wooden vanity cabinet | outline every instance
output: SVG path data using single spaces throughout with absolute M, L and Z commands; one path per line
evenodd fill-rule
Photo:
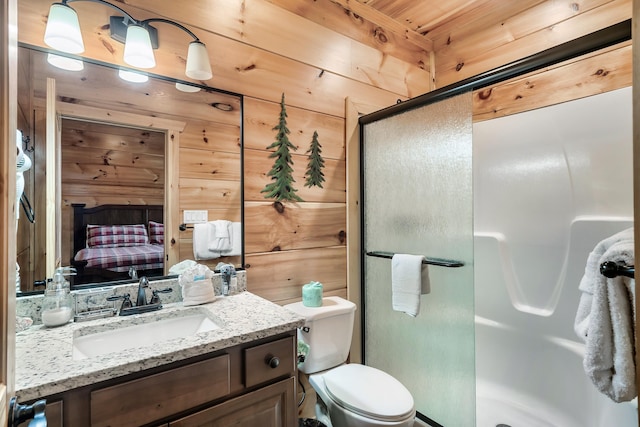
M 61 409 L 64 403 L 63 423 L 65 427 L 89 426 L 96 427 L 116 426 L 121 427 L 160 426 L 180 427 L 195 426 L 233 426 L 297 427 L 296 388 L 296 342 L 295 331 L 273 337 L 246 343 L 185 361 L 179 362 L 76 389 L 51 397 L 51 401 L 59 401 Z

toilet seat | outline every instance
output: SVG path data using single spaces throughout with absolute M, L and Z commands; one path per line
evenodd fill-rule
M 323 375 L 326 390 L 331 399 L 339 405 L 350 411 L 371 419 L 390 422 L 403 420 L 414 413 L 414 402 L 410 393 L 400 382 L 390 375 L 373 367 L 357 364 L 346 364 L 333 369 Z

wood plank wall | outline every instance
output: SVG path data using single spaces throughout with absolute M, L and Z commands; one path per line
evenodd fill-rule
M 214 76 L 208 84 L 245 95 L 244 115 L 245 151 L 245 232 L 249 290 L 281 304 L 300 298 L 301 285 L 311 280 L 321 280 L 328 294 L 346 296 L 346 207 L 345 98 L 349 96 L 362 102 L 383 107 L 454 82 L 629 18 L 631 14 L 631 0 L 560 1 L 525 0 L 526 4 L 496 0 L 482 1 L 470 16 L 452 16 L 450 23 L 426 30 L 428 39 L 401 32 L 394 24 L 375 14 L 364 17 L 355 10 L 362 5 L 342 0 L 246 0 L 238 3 L 225 0 L 197 0 L 177 3 L 148 0 L 127 0 L 125 8 L 135 17 L 163 16 L 186 24 L 208 45 Z M 630 60 L 627 45 L 586 62 L 575 61 L 574 68 L 560 67 L 474 94 L 475 119 L 481 120 L 612 89 L 626 84 Z M 280 204 L 265 200 L 259 192 L 267 182 L 272 161 L 266 148 L 274 139 L 281 94 L 285 93 L 291 141 L 299 147 L 293 156 L 297 189 L 305 202 Z M 73 3 L 82 23 L 87 57 L 122 65 L 122 46 L 108 38 L 103 29 L 110 11 L 89 3 Z M 156 73 L 182 79 L 187 37 L 170 26 L 159 27 L 161 49 L 156 52 Z M 43 0 L 20 0 L 19 38 L 24 42 L 40 46 L 50 2 Z M 317 129 L 326 162 L 327 183 L 322 190 L 302 187 L 307 147 Z M 185 184 L 197 185 L 197 178 L 181 179 L 181 210 L 190 204 L 183 200 L 183 194 L 195 197 Z M 579 68 L 579 80 L 556 77 L 574 75 Z M 430 63 L 435 63 L 435 73 L 430 72 Z

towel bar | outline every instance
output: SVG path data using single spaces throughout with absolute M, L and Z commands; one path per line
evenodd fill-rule
M 184 231 L 188 229 L 193 229 L 193 226 L 190 226 L 184 223 L 183 223 L 179 225 L 179 227 L 180 231 Z
M 442 266 L 451 268 L 464 266 L 464 263 L 460 261 L 452 260 L 437 258 L 432 258 L 427 257 L 421 262 L 424 264 Z M 383 258 L 388 259 L 392 259 L 395 254 L 391 252 L 375 251 L 370 252 L 366 252 L 366 255 L 369 256 Z
M 634 278 L 635 272 L 634 266 L 628 266 L 611 261 L 605 261 L 600 266 L 600 273 L 608 278 L 612 278 L 620 276 L 626 276 L 624 277 Z

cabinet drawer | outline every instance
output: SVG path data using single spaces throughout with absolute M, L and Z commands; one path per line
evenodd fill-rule
M 104 426 L 140 426 L 227 395 L 230 391 L 230 369 L 229 354 L 217 357 L 146 377 L 91 392 L 91 427 Z
M 294 355 L 294 337 L 287 337 L 282 339 L 253 347 L 244 350 L 244 361 L 245 387 L 251 387 L 272 380 L 279 377 L 291 375 L 295 372 Z

